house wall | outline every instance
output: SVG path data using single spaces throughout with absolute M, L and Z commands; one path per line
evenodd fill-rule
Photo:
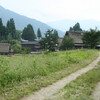
M 0 54 L 8 54 L 9 53 L 10 45 L 11 44 L 5 43 L 0 43 Z
M 31 49 L 33 51 L 40 51 L 41 50 L 39 45 L 29 44 L 22 44 L 22 47 L 26 47 Z M 37 49 L 36 47 L 37 45 Z

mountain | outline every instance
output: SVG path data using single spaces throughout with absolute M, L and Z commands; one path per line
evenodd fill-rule
M 7 21 L 11 18 L 13 18 L 15 23 L 16 29 L 21 30 L 25 29 L 23 28 L 25 27 L 29 24 L 31 24 L 33 27 L 36 34 L 37 32 L 37 30 L 39 27 L 42 33 L 43 36 L 45 32 L 49 29 L 52 30 L 50 29 L 54 29 L 53 28 L 46 24 L 37 20 L 26 17 L 27 16 L 20 15 L 12 11 L 6 9 L 0 6 L 0 18 L 2 18 L 3 24 L 6 25 Z M 61 38 L 64 34 L 65 33 L 59 30 L 57 30 L 59 34 L 60 37 L 61 35 Z
M 74 20 L 64 19 L 66 20 L 61 20 L 53 22 L 49 22 L 47 23 L 48 25 L 57 29 L 61 29 L 59 30 L 66 32 L 66 30 L 69 30 L 69 28 L 74 26 L 77 22 L 79 22 L 82 29 L 85 30 L 90 30 L 88 29 L 93 28 L 93 30 L 96 26 L 99 30 L 100 28 L 100 21 L 92 20 Z

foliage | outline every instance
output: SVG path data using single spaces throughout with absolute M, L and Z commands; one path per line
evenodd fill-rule
M 6 39 L 6 27 L 4 26 L 3 25 L 1 17 L 0 19 L 0 40 L 5 39 Z
M 21 40 L 22 31 L 18 30 L 16 30 L 16 38 L 17 40 Z
M 42 34 L 41 33 L 40 28 L 38 28 L 37 33 L 38 40 L 39 39 L 41 39 L 42 38 Z
M 56 40 L 59 38 L 58 31 L 56 30 L 54 30 L 55 38 L 58 38 Z
M 18 41 L 16 40 L 3 40 L 1 41 L 0 42 L 1 43 L 9 43 L 12 47 L 12 45 L 17 44 Z
M 45 37 L 40 40 L 40 42 L 42 49 L 52 51 L 54 51 L 54 49 L 58 43 L 58 33 L 55 29 L 54 33 L 53 30 L 49 30 L 45 33 Z
M 65 85 L 64 92 L 65 90 L 64 95 L 58 100 L 67 100 L 65 99 L 72 100 L 93 100 L 92 96 L 92 92 L 93 92 L 96 85 L 100 80 L 100 63 L 98 67 L 91 70 L 85 74 L 82 75 L 72 82 L 70 83 L 66 86 Z
M 1 64 L 5 64 L 6 63 L 2 63 L 4 61 L 5 62 L 9 62 L 9 71 L 7 72 L 11 73 L 16 74 L 16 77 L 19 76 L 22 78 L 20 79 L 27 78 L 33 78 L 38 75 L 41 75 L 39 76 L 43 75 L 43 76 L 48 74 L 52 72 L 54 72 L 63 68 L 67 67 L 71 64 L 78 63 L 83 60 L 89 58 L 93 53 L 92 49 L 90 53 L 89 49 L 88 51 L 82 50 L 84 51 L 75 50 L 77 51 L 70 51 L 55 53 L 51 53 L 44 55 L 45 54 L 41 55 L 31 55 L 15 56 L 17 55 L 10 57 L 12 58 L 8 58 L 8 60 L 5 56 L 5 59 L 2 57 L 0 57 L 4 59 L 2 62 L 2 60 L 1 60 Z M 11 79 L 15 81 L 17 80 L 13 79 Z
M 11 57 L 1 56 L 1 60 L 2 59 L 4 58 L 4 62 L 8 62 L 8 64 L 7 65 L 3 65 L 5 66 L 9 69 L 4 72 L 8 73 L 6 74 L 4 80 L 6 80 L 1 82 L 4 82 L 5 86 L 1 85 L 2 90 L 0 89 L 0 99 L 3 94 L 4 95 L 4 98 L 7 98 L 7 100 L 14 100 L 17 98 L 18 100 L 20 96 L 21 97 L 26 94 L 28 94 L 31 92 L 35 91 L 41 87 L 46 86 L 50 84 L 51 84 L 57 80 L 62 78 L 63 77 L 68 75 L 75 71 L 80 69 L 90 63 L 94 59 L 97 57 L 96 52 L 97 51 L 91 50 L 71 50 L 73 51 L 58 52 L 45 54 L 37 55 L 16 55 Z M 2 62 L 0 63 L 1 65 L 2 63 Z M 7 94 L 6 96 L 5 94 Z M 5 84 L 6 83 L 8 84 Z
M 23 47 L 20 53 L 24 54 L 28 54 L 32 51 L 31 48 L 25 47 L 26 48 Z
M 12 50 L 16 53 L 21 53 L 22 49 L 20 44 L 16 43 L 17 44 L 13 44 L 11 47 Z
M 69 31 L 82 31 L 81 27 L 80 29 L 80 25 L 81 24 L 77 23 L 72 27 L 70 27 Z
M 90 31 L 88 31 L 83 34 L 83 38 L 82 38 L 84 43 L 88 46 L 92 47 L 90 48 L 95 48 L 98 43 L 100 40 L 100 31 L 97 31 L 97 29 L 90 29 Z
M 13 19 L 12 17 L 9 21 L 8 19 L 7 26 L 4 26 L 2 22 L 2 20 L 0 17 L 0 41 L 7 40 L 20 40 L 21 38 L 21 31 L 17 30 L 16 29 L 15 24 Z
M 5 86 L 6 84 L 7 86 L 8 81 L 7 77 L 8 78 L 7 72 L 8 68 L 7 63 L 8 65 L 8 61 L 5 59 L 3 58 L 5 57 L 0 57 L 0 88 Z
M 32 41 L 37 38 L 36 37 L 36 36 L 33 28 L 31 24 L 28 24 L 27 27 L 25 27 L 22 34 L 22 38 L 26 40 Z
M 10 36 L 12 39 L 16 39 L 16 31 L 15 24 L 13 19 L 12 17 L 9 21 L 8 19 L 7 26 L 9 38 Z
M 72 49 L 74 46 L 74 42 L 73 38 L 65 36 L 64 36 L 63 40 L 61 44 L 60 49 L 63 50 Z
M 43 51 L 44 49 L 44 52 L 47 48 L 47 43 L 46 45 L 47 39 L 43 37 L 42 37 L 40 41 L 40 45 Z

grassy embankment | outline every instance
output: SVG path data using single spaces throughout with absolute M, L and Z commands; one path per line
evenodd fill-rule
M 84 67 L 88 64 L 92 62 L 98 55 L 97 51 L 95 50 L 71 50 L 73 51 L 69 51 L 53 53 L 37 55 L 25 55 L 8 57 L 4 56 L 0 56 L 0 100 L 15 100 L 20 98 L 35 91 L 40 89 L 42 87 L 49 85 L 65 76 L 66 76 Z
M 77 79 L 65 86 L 65 88 L 58 92 L 54 98 L 51 99 L 53 100 L 93 100 L 93 98 L 92 94 L 95 89 L 96 86 L 99 81 L 100 83 L 100 63 L 99 61 L 99 65 L 85 74 L 77 78 Z

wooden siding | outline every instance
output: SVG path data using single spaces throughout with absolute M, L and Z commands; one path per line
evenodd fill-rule
M 10 44 L 6 43 L 0 43 L 0 53 L 8 53 L 10 48 Z

